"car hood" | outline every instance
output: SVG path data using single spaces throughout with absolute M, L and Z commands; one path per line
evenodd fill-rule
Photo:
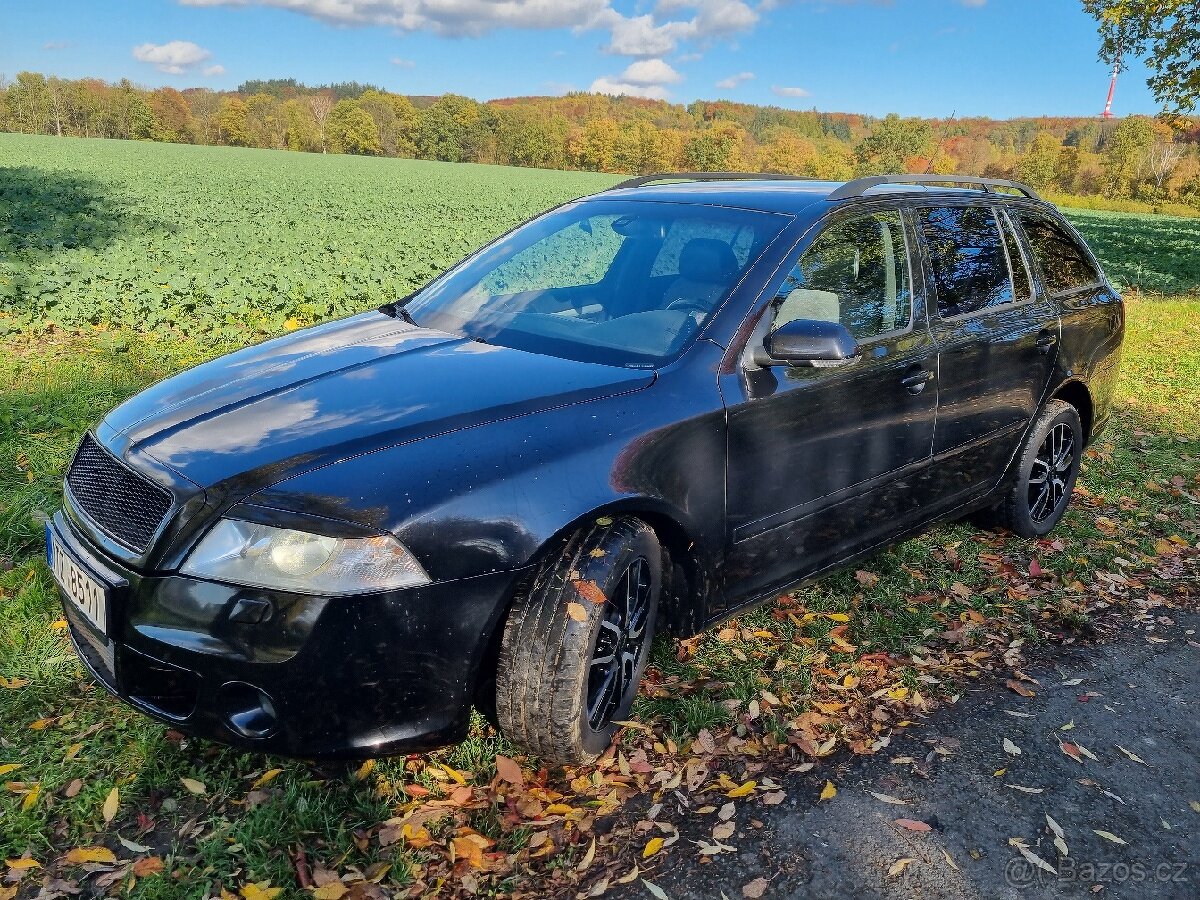
M 633 390 L 652 384 L 654 372 L 586 363 L 485 344 L 440 331 L 414 327 L 377 311 L 295 333 L 209 362 L 165 380 L 130 399 L 107 416 L 97 432 L 103 442 L 130 461 L 147 455 L 206 491 L 217 486 L 242 496 L 262 487 L 339 460 L 439 434 Z

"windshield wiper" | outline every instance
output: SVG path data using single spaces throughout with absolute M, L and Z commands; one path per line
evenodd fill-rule
M 412 315 L 406 308 L 405 304 L 412 296 L 401 299 L 402 300 L 385 304 L 379 308 L 379 311 L 390 316 L 399 318 L 407 323 L 417 327 L 421 327 Z

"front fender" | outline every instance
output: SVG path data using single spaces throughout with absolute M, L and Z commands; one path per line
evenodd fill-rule
M 252 496 L 251 503 L 338 519 L 392 532 L 416 555 L 434 580 L 442 581 L 522 568 L 536 558 L 539 550 L 568 527 L 594 513 L 610 510 L 639 510 L 670 518 L 687 533 L 705 567 L 717 567 L 724 546 L 725 412 L 716 389 L 715 369 L 722 351 L 714 345 L 698 345 L 688 365 L 675 364 L 646 389 L 453 432 L 349 459 L 278 483 Z

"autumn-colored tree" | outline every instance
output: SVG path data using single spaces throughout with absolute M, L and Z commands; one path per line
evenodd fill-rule
M 855 149 L 860 174 L 874 174 L 897 173 L 906 171 L 906 163 L 911 158 L 927 154 L 932 136 L 929 124 L 918 119 L 903 119 L 895 114 L 888 114 Z
M 452 94 L 448 94 L 441 97 L 421 113 L 416 139 L 417 152 L 424 158 L 456 162 L 465 160 L 476 135 L 472 129 L 479 117 L 479 104 L 469 98 Z
M 291 78 L 246 82 L 236 91 L 219 93 L 200 88 L 146 90 L 127 81 L 109 84 L 97 79 L 63 80 L 25 71 L 8 83 L 0 76 L 0 129 L 56 135 L 183 141 L 340 152 L 630 173 L 699 169 L 768 170 L 838 180 L 885 170 L 983 175 L 1026 179 L 1043 189 L 1200 204 L 1200 186 L 1193 177 L 1200 140 L 1200 118 L 1185 121 L 1103 122 L 1095 117 L 998 120 L 971 118 L 937 121 L 785 109 L 724 101 L 677 104 L 644 98 L 575 93 L 563 96 L 502 99 L 483 103 L 449 94 L 418 110 L 412 99 L 353 82 L 311 88 Z M 336 142 L 329 138 L 330 117 L 338 101 L 349 101 L 336 118 Z
M 1063 191 L 1072 192 L 1078 189 L 1078 181 L 1083 160 L 1083 154 L 1078 146 L 1065 146 L 1060 149 L 1054 175 L 1055 182 Z
M 1120 122 L 1106 146 L 1102 163 L 1106 178 L 1106 189 L 1112 196 L 1127 197 L 1132 195 L 1134 186 L 1144 173 L 1145 155 L 1156 139 L 1155 129 L 1150 119 L 1143 117 L 1129 117 Z
M 1039 190 L 1044 190 L 1050 187 L 1056 180 L 1061 152 L 1061 142 L 1052 135 L 1044 132 L 1037 135 L 1028 153 L 1021 159 L 1016 168 L 1016 175 L 1019 180 Z
M 173 88 L 165 87 L 154 91 L 149 95 L 148 102 L 155 119 L 156 125 L 153 136 L 155 140 L 170 142 L 190 142 L 192 137 L 193 121 L 191 110 L 184 96 Z
M 326 91 L 317 91 L 307 97 L 307 101 L 318 131 L 320 139 L 320 149 L 322 153 L 327 152 L 327 136 L 326 123 L 334 104 L 331 95 Z
M 298 151 L 321 152 L 321 137 L 310 107 L 307 103 L 297 97 L 285 101 L 281 108 L 280 115 L 285 132 L 285 143 L 289 150 Z
M 388 155 L 411 157 L 415 151 L 415 137 L 418 124 L 418 115 L 408 98 L 382 92 L 372 89 L 363 93 L 357 100 L 358 105 L 370 115 L 379 129 L 382 152 Z
M 762 148 L 759 167 L 763 172 L 811 176 L 815 176 L 817 171 L 817 151 L 815 145 L 809 140 L 785 129 L 779 129 L 769 143 Z
M 246 101 L 246 122 L 250 137 L 250 146 L 283 149 L 286 145 L 286 127 L 279 114 L 279 104 L 276 98 L 264 91 L 251 95 Z
M 218 117 L 219 134 L 223 143 L 232 146 L 251 146 L 252 138 L 248 127 L 246 102 L 237 97 L 226 97 L 221 102 Z
M 330 148 L 335 152 L 359 155 L 376 155 L 382 153 L 379 129 L 371 115 L 353 100 L 341 100 L 333 108 L 329 115 L 327 123 L 327 131 Z
M 685 167 L 693 171 L 741 171 L 749 168 L 744 150 L 747 133 L 742 127 L 732 122 L 720 120 L 714 122 L 706 131 L 688 141 L 684 146 L 683 155 Z
M 198 139 L 200 143 L 208 144 L 214 141 L 217 129 L 217 118 L 220 108 L 220 97 L 213 91 L 206 89 L 194 89 L 187 91 L 184 95 L 189 103 Z
M 607 172 L 616 171 L 615 164 L 616 144 L 620 128 L 614 120 L 609 118 L 592 119 L 585 124 L 576 152 L 579 167 L 585 170 Z
M 46 80 L 41 74 L 23 71 L 16 76 L 15 82 L 6 90 L 6 105 L 19 130 L 30 133 L 42 133 L 50 119 L 50 102 L 46 85 Z

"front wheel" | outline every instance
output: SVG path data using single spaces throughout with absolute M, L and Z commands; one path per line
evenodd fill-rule
M 1050 400 L 1028 434 L 1017 462 L 1017 480 L 1003 501 L 990 512 L 990 523 L 1001 526 L 1023 537 L 1034 538 L 1047 534 L 1058 522 L 1066 511 L 1080 467 L 1083 449 L 1083 433 L 1078 411 L 1071 405 L 1061 400 Z
M 647 662 L 653 637 L 663 574 L 663 552 L 652 529 L 639 519 L 603 519 L 573 536 L 555 558 L 548 560 L 510 611 L 503 634 L 497 669 L 496 712 L 504 736 L 550 762 L 580 764 L 593 760 L 609 746 L 620 721 L 627 719 Z

